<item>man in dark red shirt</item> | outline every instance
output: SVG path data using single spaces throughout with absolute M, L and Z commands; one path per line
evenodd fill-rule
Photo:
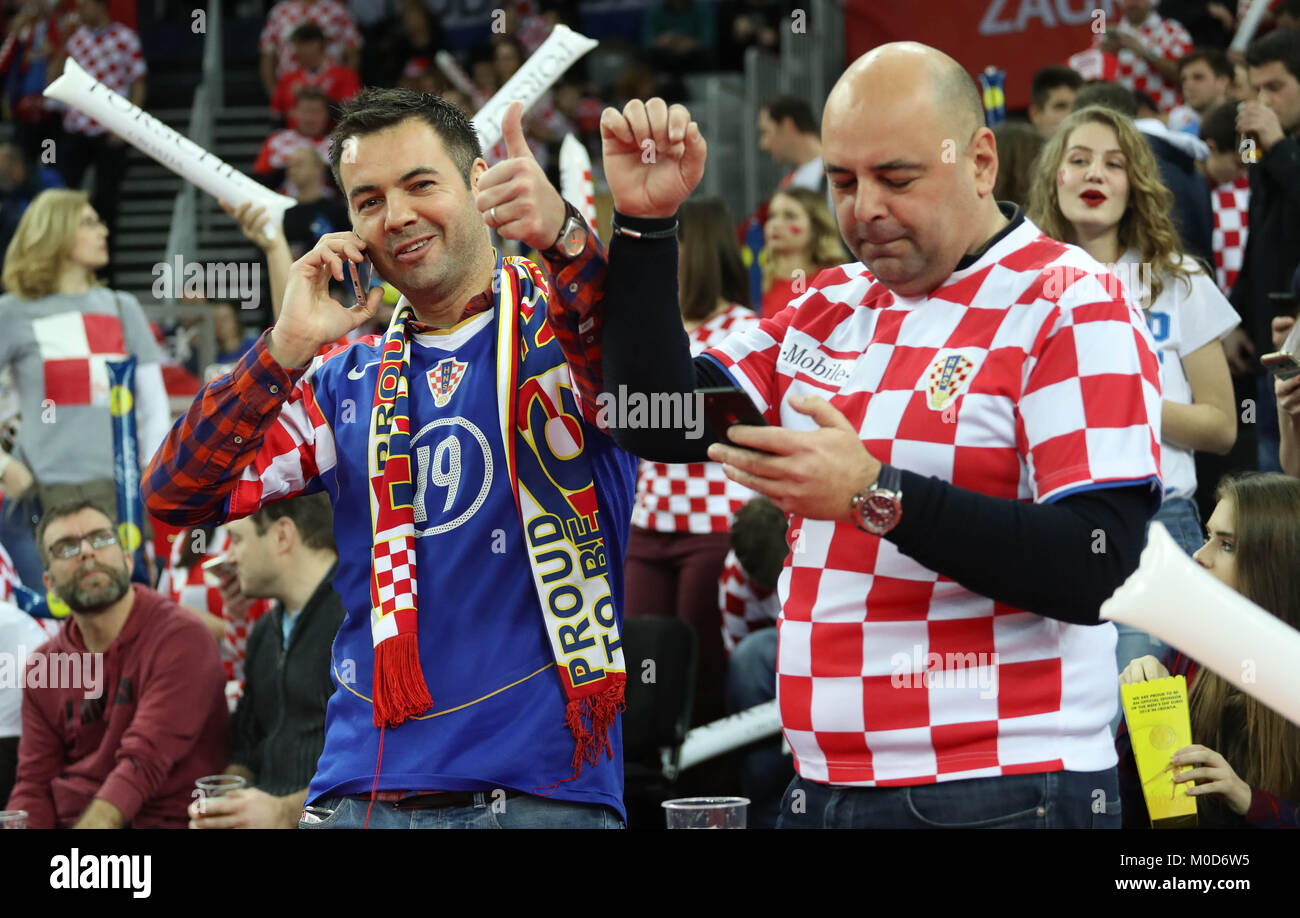
M 43 520 L 36 536 L 46 568 L 44 583 L 70 605 L 72 614 L 58 634 L 29 657 L 24 671 L 21 737 L 16 781 L 7 808 L 27 810 L 31 828 L 184 828 L 196 778 L 221 772 L 227 764 L 228 714 L 223 690 L 225 677 L 216 643 L 196 616 L 159 594 L 130 582 L 131 563 L 111 518 L 89 500 L 54 507 Z
M 339 104 L 353 98 L 361 89 L 361 82 L 355 70 L 332 61 L 326 57 L 324 32 L 316 23 L 308 21 L 297 27 L 290 36 L 294 51 L 295 67 L 283 73 L 279 78 L 272 96 L 271 108 L 274 113 L 288 119 L 288 127 L 297 128 L 292 110 L 298 90 L 305 85 L 320 89 L 331 103 Z

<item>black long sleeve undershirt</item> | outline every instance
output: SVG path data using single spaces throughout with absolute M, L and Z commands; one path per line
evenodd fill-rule
M 1046 617 L 1077 624 L 1097 624 L 1100 605 L 1137 567 L 1147 521 L 1155 509 L 1149 485 L 1131 485 L 1085 491 L 1046 505 L 991 497 L 902 470 L 902 516 L 896 528 L 885 536 L 909 557 L 980 595 Z M 619 235 L 611 241 L 604 299 L 603 368 L 606 390 L 616 394 L 623 385 L 629 393 L 691 393 L 697 388 L 735 384 L 712 359 L 690 357 L 689 341 L 681 323 L 676 290 L 677 246 L 675 240 L 635 240 Z M 712 437 L 689 440 L 682 428 L 620 428 L 611 431 L 620 446 L 638 456 L 662 462 L 705 462 Z M 652 231 L 671 226 L 672 220 L 638 220 L 618 215 L 618 223 L 635 230 Z

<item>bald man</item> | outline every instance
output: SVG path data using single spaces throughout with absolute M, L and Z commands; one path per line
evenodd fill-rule
M 849 66 L 827 99 L 821 130 L 841 236 L 860 261 L 823 271 L 785 311 L 692 360 L 676 309 L 674 212 L 702 176 L 707 145 L 685 109 L 656 99 L 603 113 L 604 160 L 616 208 L 603 301 L 583 314 L 552 312 L 553 325 L 574 358 L 584 401 L 726 386 L 742 389 L 771 426 L 731 426 L 727 443 L 690 438 L 688 429 L 614 429 L 620 446 L 657 462 L 721 461 L 729 477 L 767 495 L 790 516 L 791 552 L 780 580 L 778 691 L 784 733 L 794 751 L 797 776 L 786 792 L 779 824 L 788 827 L 899 827 L 966 826 L 1120 827 L 1116 758 L 1108 726 L 1116 708 L 1115 629 L 1098 619 L 1098 606 L 1136 567 L 1146 521 L 1159 504 L 1160 389 L 1154 348 L 1140 313 L 1085 251 L 1045 238 L 1015 206 L 994 202 L 997 154 L 973 81 L 951 58 L 920 44 L 881 45 Z M 647 139 L 656 147 L 655 163 L 642 162 Z

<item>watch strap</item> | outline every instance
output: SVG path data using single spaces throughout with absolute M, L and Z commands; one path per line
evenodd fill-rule
M 901 497 L 901 470 L 888 464 L 882 464 L 876 483 L 872 486 L 871 490 L 887 490 Z

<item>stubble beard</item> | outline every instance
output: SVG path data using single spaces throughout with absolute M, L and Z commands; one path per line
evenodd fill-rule
M 104 611 L 126 595 L 130 587 L 130 575 L 128 570 L 95 563 L 89 568 L 81 568 L 69 579 L 56 584 L 55 591 L 73 611 L 85 614 L 96 614 Z M 92 571 L 103 572 L 110 581 L 106 585 L 95 587 L 82 587 L 81 580 Z

